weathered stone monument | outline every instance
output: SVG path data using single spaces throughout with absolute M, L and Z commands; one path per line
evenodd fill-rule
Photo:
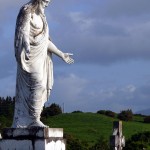
M 59 128 L 50 128 L 36 127 L 33 127 L 29 128 L 7 128 L 3 129 L 2 135 L 3 139 L 0 142 L 0 150 L 65 150 L 66 148 L 66 144 L 64 139 L 63 138 L 63 129 Z
M 40 120 L 41 113 L 45 102 L 47 101 L 51 91 L 53 84 L 53 69 L 52 54 L 59 56 L 64 61 L 69 64 L 73 63 L 75 61 L 69 56 L 73 55 L 69 53 L 64 53 L 57 48 L 52 42 L 49 36 L 49 31 L 45 13 L 44 14 L 45 7 L 47 7 L 51 0 L 32 0 L 21 8 L 17 18 L 16 24 L 15 39 L 14 45 L 15 47 L 15 55 L 17 63 L 17 73 L 16 90 L 15 109 L 13 123 L 11 128 L 4 129 L 2 133 L 2 140 L 0 140 L 0 150 L 61 150 L 65 150 L 65 142 L 63 138 L 63 129 L 56 129 L 50 128 L 46 125 L 43 124 Z
M 122 121 L 114 121 L 113 124 L 113 133 L 110 137 L 110 145 L 112 150 L 122 150 L 123 148 L 124 146 L 125 148 L 125 138 L 122 133 Z

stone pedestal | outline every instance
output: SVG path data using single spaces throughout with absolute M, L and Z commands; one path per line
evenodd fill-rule
M 63 129 L 59 128 L 47 128 L 34 127 L 30 128 L 7 128 L 3 129 L 2 134 L 2 139 L 0 139 L 0 150 L 66 150 L 66 146 L 65 141 L 63 138 Z

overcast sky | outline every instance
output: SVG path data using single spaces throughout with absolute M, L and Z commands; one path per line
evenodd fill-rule
M 49 6 L 46 10 L 47 19 L 52 40 L 58 48 L 65 52 L 70 52 L 74 54 L 75 63 L 72 65 L 65 64 L 62 60 L 54 56 L 54 86 L 49 100 L 49 104 L 54 102 L 62 106 L 64 102 L 65 112 L 70 112 L 76 110 L 81 110 L 87 112 L 95 112 L 102 109 L 108 109 L 116 112 L 120 112 L 120 110 L 131 109 L 135 112 L 139 110 L 150 108 L 150 0 L 52 0 Z M 29 1 L 23 0 L 0 0 L 0 96 L 15 96 L 16 68 L 16 63 L 14 55 L 14 49 L 13 45 L 14 41 L 14 36 L 16 17 L 21 6 Z

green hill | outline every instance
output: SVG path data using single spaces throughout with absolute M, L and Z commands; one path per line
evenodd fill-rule
M 94 113 L 65 113 L 67 114 L 62 114 L 57 116 L 51 117 L 46 118 L 48 119 L 43 119 L 44 123 L 50 126 L 50 127 L 59 128 L 64 128 L 64 132 L 68 134 L 70 134 L 79 139 L 83 141 L 87 142 L 91 145 L 95 143 L 100 136 L 102 136 L 106 139 L 109 140 L 109 138 L 112 133 L 113 121 L 114 121 L 118 120 L 107 116 Z M 150 124 L 148 124 L 142 123 L 143 119 L 141 116 L 135 116 L 134 119 L 134 121 L 127 122 L 123 122 L 123 135 L 125 135 L 126 139 L 133 135 L 133 134 L 145 131 L 150 131 Z
M 42 119 L 43 122 L 50 127 L 55 128 L 64 128 L 64 133 L 71 135 L 75 138 L 76 138 L 85 143 L 88 143 L 89 146 L 94 145 L 101 136 L 103 136 L 108 142 L 109 140 L 109 138 L 112 133 L 113 121 L 119 120 L 115 118 L 108 117 L 104 115 L 93 113 L 65 113 L 67 114 L 63 114 L 51 117 L 43 118 Z M 141 116 L 134 116 L 134 117 L 133 121 L 125 122 L 123 122 L 123 135 L 125 135 L 126 139 L 127 139 L 133 135 L 133 134 L 142 132 L 146 131 L 150 131 L 150 124 L 143 123 L 143 119 L 145 119 Z M 0 116 L 0 130 L 5 127 L 10 127 L 12 123 L 12 117 L 10 117 Z

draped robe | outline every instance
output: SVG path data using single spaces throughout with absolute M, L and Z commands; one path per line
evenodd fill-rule
M 15 107 L 14 118 L 12 127 L 27 127 L 34 123 L 35 122 L 40 120 L 40 115 L 44 105 L 48 98 L 53 85 L 53 65 L 51 57 L 52 55 L 48 50 L 49 31 L 45 15 L 41 14 L 40 16 L 41 16 L 43 22 L 43 26 L 42 31 L 37 35 L 35 34 L 36 30 L 38 30 L 31 21 L 31 11 L 29 10 L 30 6 L 29 4 L 22 7 L 18 16 L 16 25 L 15 42 L 15 54 L 17 62 L 17 67 L 16 90 L 16 96 Z M 29 44 L 30 49 L 29 58 L 26 57 L 26 49 L 25 44 Z

